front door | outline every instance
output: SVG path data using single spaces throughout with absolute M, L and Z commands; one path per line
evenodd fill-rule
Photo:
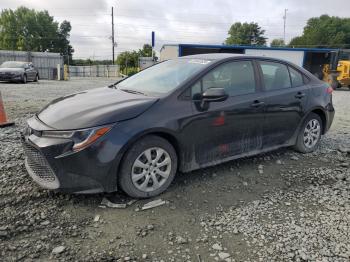
M 26 64 L 26 66 L 25 71 L 27 76 L 27 80 L 32 81 L 30 80 L 34 80 L 36 73 L 32 64 Z
M 254 151 L 260 150 L 262 146 L 263 106 L 259 101 L 258 83 L 255 78 L 256 73 L 253 62 L 249 60 L 237 61 L 227 62 L 216 67 L 193 85 L 191 89 L 192 93 L 192 105 L 194 114 L 186 129 L 191 137 L 192 152 L 194 153 L 196 163 L 201 167 L 211 164 L 220 162 L 224 159 L 231 158 L 238 155 Z M 226 92 L 229 96 L 227 100 L 220 102 L 211 102 L 204 105 L 201 98 L 204 91 L 210 88 L 224 88 Z

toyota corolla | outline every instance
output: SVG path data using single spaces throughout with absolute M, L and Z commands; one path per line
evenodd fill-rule
M 65 96 L 54 100 L 28 121 L 28 126 L 23 133 L 22 139 L 26 154 L 25 165 L 30 176 L 41 186 L 48 189 L 67 192 L 82 193 L 112 192 L 120 189 L 132 197 L 145 198 L 160 194 L 169 187 L 177 172 L 185 172 L 268 151 L 283 147 L 293 146 L 298 152 L 309 153 L 316 149 L 322 136 L 330 127 L 333 120 L 332 90 L 329 85 L 319 80 L 306 70 L 288 62 L 270 58 L 227 54 L 205 54 L 185 57 L 160 63 L 108 87 L 95 89 Z

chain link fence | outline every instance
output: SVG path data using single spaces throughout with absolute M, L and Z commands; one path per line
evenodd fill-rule
M 119 77 L 120 75 L 119 70 L 119 66 L 117 65 L 92 65 L 90 66 L 69 66 L 69 76 L 72 77 Z

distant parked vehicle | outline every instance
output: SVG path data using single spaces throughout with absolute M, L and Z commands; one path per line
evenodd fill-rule
M 25 83 L 28 81 L 32 81 L 37 82 L 39 79 L 39 75 L 33 64 L 28 62 L 10 61 L 6 61 L 0 65 L 0 81 L 4 81 L 19 82 Z

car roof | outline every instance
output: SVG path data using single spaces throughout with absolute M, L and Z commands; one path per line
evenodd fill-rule
M 249 57 L 248 55 L 242 54 L 223 53 L 209 53 L 207 54 L 201 54 L 191 55 L 179 57 L 181 59 L 195 59 L 212 60 L 219 60 L 232 57 Z
M 238 58 L 248 59 L 246 58 L 255 59 L 259 59 L 277 61 L 291 65 L 300 69 L 301 67 L 289 61 L 283 59 L 265 56 L 250 55 L 242 54 L 222 53 L 209 53 L 207 54 L 199 54 L 186 56 L 178 57 L 178 59 L 199 59 L 204 60 L 217 61 L 224 60 L 228 58 L 235 58 L 240 59 Z
M 292 64 L 292 63 L 288 61 L 283 59 L 265 56 L 250 55 L 242 54 L 222 53 L 209 53 L 205 54 L 199 54 L 186 56 L 178 57 L 181 59 L 198 59 L 216 61 L 223 60 L 229 58 L 242 58 L 261 59 L 265 59 L 278 61 L 287 63 Z
M 6 61 L 3 63 L 11 62 L 12 63 L 25 64 L 30 63 L 30 62 L 16 61 Z

